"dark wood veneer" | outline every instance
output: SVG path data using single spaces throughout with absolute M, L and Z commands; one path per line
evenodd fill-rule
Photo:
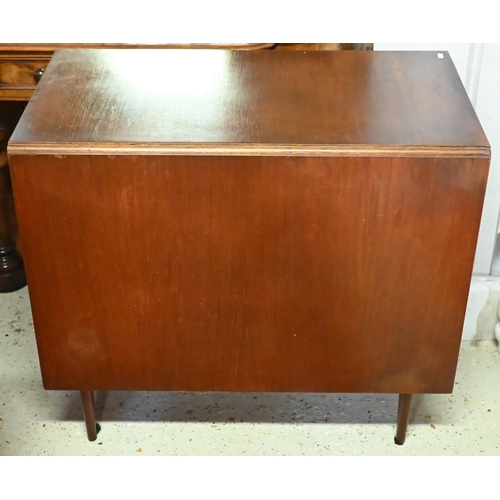
M 392 392 L 401 394 L 396 442 L 403 443 L 412 393 L 446 393 L 452 390 L 489 164 L 489 146 L 448 54 L 441 60 L 435 53 L 154 51 L 158 66 L 150 67 L 150 51 L 57 51 L 11 140 L 9 152 L 44 385 L 48 389 L 71 389 L 83 391 L 88 427 L 93 432 L 91 390 L 282 391 L 319 392 Z M 132 77 L 123 70 L 129 66 L 139 70 Z M 150 89 L 148 82 L 162 82 Z
M 18 104 L 23 106 L 32 96 L 37 84 L 41 79 L 54 51 L 62 49 L 83 49 L 87 50 L 113 48 L 129 51 L 144 48 L 153 50 L 176 49 L 194 49 L 269 50 L 373 50 L 373 44 L 296 44 L 256 43 L 202 44 L 178 44 L 152 43 L 148 44 L 114 43 L 86 43 L 33 44 L 25 43 L 10 44 L 0 43 L 0 130 L 3 130 L 4 138 L 0 140 L 0 293 L 14 291 L 26 285 L 23 263 L 21 257 L 21 243 L 17 235 L 17 227 L 15 214 L 10 202 L 12 197 L 8 187 L 10 180 L 7 166 L 6 143 L 19 117 L 20 112 L 14 121 L 9 120 L 12 106 Z M 163 81 L 155 81 L 142 81 L 153 87 L 163 84 Z M 126 70 L 131 75 L 137 75 L 137 68 L 131 67 Z M 149 58 L 150 63 L 155 66 L 155 58 Z

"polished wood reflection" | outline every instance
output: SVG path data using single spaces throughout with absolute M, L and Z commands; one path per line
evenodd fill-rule
M 385 392 L 401 394 L 396 440 L 404 441 L 411 394 L 452 392 L 489 166 L 490 147 L 448 54 L 415 53 L 248 51 L 68 51 L 55 53 L 8 146 L 44 386 L 48 389 L 113 390 L 343 392 Z
M 436 53 L 349 52 L 345 51 L 318 52 L 138 50 L 134 51 L 103 50 L 99 51 L 63 51 L 56 53 L 51 62 L 51 70 L 42 78 L 33 101 L 27 107 L 25 120 L 20 123 L 11 141 L 12 151 L 18 143 L 57 143 L 59 147 L 111 143 L 202 145 L 255 144 L 381 146 L 463 146 L 481 147 L 487 142 L 450 58 L 439 59 Z M 86 99 L 74 98 L 85 93 Z M 437 81 L 441 87 L 435 91 Z

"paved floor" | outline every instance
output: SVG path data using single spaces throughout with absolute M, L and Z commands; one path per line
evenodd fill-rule
M 393 441 L 397 409 L 397 395 L 295 394 L 265 394 L 114 392 L 97 392 L 96 414 L 102 428 L 96 442 L 87 442 L 79 394 L 74 392 L 46 391 L 42 387 L 27 288 L 18 292 L 0 295 L 0 455 L 113 455 L 276 455 L 371 455 L 500 455 L 500 353 L 495 342 L 463 343 L 453 395 L 415 395 L 406 444 L 397 447 Z

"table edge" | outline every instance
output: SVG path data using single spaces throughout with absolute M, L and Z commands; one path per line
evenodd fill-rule
M 491 157 L 490 146 L 454 146 L 444 145 L 422 146 L 400 145 L 308 145 L 272 144 L 243 144 L 235 143 L 227 144 L 205 143 L 108 143 L 104 142 L 94 143 L 24 143 L 11 141 L 8 145 L 8 155 L 114 155 L 151 156 L 165 155 L 172 156 L 309 156 L 358 157 Z

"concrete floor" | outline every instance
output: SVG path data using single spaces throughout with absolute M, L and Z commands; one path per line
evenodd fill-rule
M 102 427 L 96 442 L 88 442 L 82 418 L 80 396 L 77 392 L 45 391 L 42 387 L 27 288 L 18 292 L 0 295 L 0 456 L 71 455 L 151 456 L 200 455 L 260 456 L 267 455 L 349 455 L 353 456 L 406 455 L 500 455 L 500 353 L 495 342 L 463 343 L 453 395 L 415 395 L 406 444 L 398 447 L 393 442 L 397 409 L 397 396 L 384 394 L 298 394 L 252 393 L 248 394 L 202 393 L 96 392 L 96 416 Z

